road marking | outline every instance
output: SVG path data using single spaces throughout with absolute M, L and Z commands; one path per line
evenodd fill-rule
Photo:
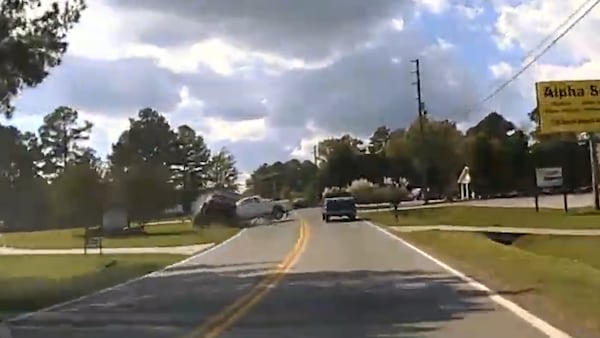
M 253 307 L 265 297 L 271 289 L 278 285 L 285 276 L 293 267 L 297 263 L 307 244 L 310 233 L 307 223 L 301 220 L 300 234 L 298 239 L 293 248 L 276 268 L 266 277 L 257 284 L 246 294 L 228 306 L 220 313 L 210 318 L 203 324 L 190 333 L 186 334 L 181 338 L 195 338 L 199 337 L 208 338 L 215 338 L 231 327 L 249 311 Z
M 240 237 L 247 229 L 242 229 L 238 233 L 224 241 L 205 250 L 197 254 L 153 272 L 151 272 L 145 275 L 137 277 L 116 285 L 103 289 L 94 292 L 83 296 L 60 303 L 38 310 L 22 314 L 12 318 L 7 319 L 6 322 L 12 322 L 28 318 L 36 314 L 51 311 L 61 307 L 67 306 L 76 302 L 95 296 L 118 289 L 135 282 L 144 279 L 155 276 L 168 269 L 182 265 L 192 260 L 205 255 L 217 249 L 222 247 Z
M 458 277 L 475 289 L 486 292 L 491 300 L 505 308 L 537 329 L 549 337 L 554 338 L 574 338 L 524 309 L 515 303 L 501 296 L 496 294 L 488 287 L 445 263 L 422 250 L 387 230 L 368 221 L 364 221 L 364 223 L 373 227 L 393 239 L 398 241 L 407 247 L 419 253 L 447 271 Z

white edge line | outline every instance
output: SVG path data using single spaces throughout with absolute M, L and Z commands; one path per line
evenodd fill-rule
M 186 263 L 224 246 L 242 235 L 247 229 L 244 228 L 235 235 L 220 243 L 189 257 L 160 269 L 141 276 L 136 277 L 116 285 L 111 286 L 67 301 L 49 306 L 45 308 L 21 314 L 3 321 L 7 323 L 25 319 L 39 313 L 46 312 L 83 300 L 90 297 L 99 295 L 125 286 L 143 279 L 149 278 L 166 270 Z
M 497 294 L 487 295 L 491 300 L 507 309 L 549 337 L 554 338 L 574 338 L 529 312 L 513 302 Z M 472 287 L 479 290 L 491 293 L 494 293 L 490 288 L 450 266 L 387 230 L 369 221 L 363 221 L 367 224 L 375 228 L 383 233 L 422 255 L 444 269 L 458 277 Z

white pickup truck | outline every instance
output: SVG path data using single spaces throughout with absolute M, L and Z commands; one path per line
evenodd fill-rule
M 258 196 L 252 196 L 243 198 L 236 202 L 236 214 L 239 219 L 248 220 L 259 218 L 268 218 L 276 220 L 281 220 L 287 215 L 291 208 L 289 201 L 285 200 L 274 201 L 269 199 L 265 199 Z

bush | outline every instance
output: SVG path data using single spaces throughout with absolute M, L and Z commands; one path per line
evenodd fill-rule
M 409 196 L 410 194 L 408 190 L 404 187 L 388 186 L 384 186 L 386 187 L 381 187 L 376 189 L 374 193 L 374 199 L 378 201 L 377 203 L 387 203 L 398 204 L 403 201 L 410 200 Z
M 374 201 L 374 193 L 377 187 L 376 185 L 372 183 L 365 179 L 354 180 L 348 187 L 347 190 L 356 200 L 357 204 L 363 204 L 378 203 Z
M 352 195 L 347 191 L 346 190 L 339 187 L 327 187 L 329 188 L 325 188 L 323 194 L 323 198 L 346 197 Z
M 404 187 L 400 187 L 392 185 L 380 186 L 363 179 L 353 181 L 346 189 L 344 189 L 337 187 L 330 187 L 325 189 L 323 193 L 323 197 L 326 198 L 348 196 L 353 196 L 355 199 L 357 204 L 374 204 L 387 203 L 398 204 L 403 201 L 409 200 L 409 191 Z
M 346 190 L 351 193 L 353 193 L 363 191 L 367 191 L 372 189 L 376 187 L 376 185 L 372 183 L 365 179 L 358 179 L 360 180 L 355 180 L 350 184 Z

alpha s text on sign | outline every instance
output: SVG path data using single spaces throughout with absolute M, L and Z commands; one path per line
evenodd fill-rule
M 536 93 L 538 105 L 539 125 L 541 133 L 572 132 L 587 132 L 600 131 L 600 80 L 585 80 L 581 81 L 554 81 L 540 82 L 536 83 Z

